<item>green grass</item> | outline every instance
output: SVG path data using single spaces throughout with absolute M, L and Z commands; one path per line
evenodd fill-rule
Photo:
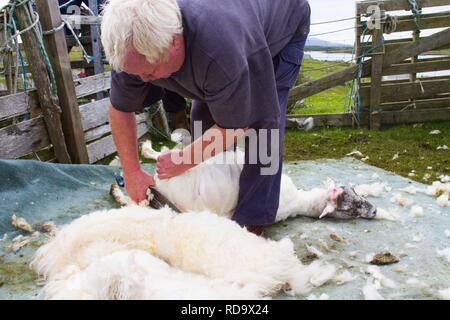
M 297 115 L 308 114 L 339 113 L 345 112 L 345 100 L 346 90 L 345 86 L 338 86 L 307 98 L 302 106 L 293 106 L 288 113 Z M 351 65 L 350 64 L 341 62 L 325 61 L 321 61 L 308 58 L 303 60 L 302 69 L 296 85 L 320 78 L 334 72 L 339 71 Z
M 399 125 L 378 131 L 362 129 L 340 128 L 323 128 L 314 130 L 310 132 L 287 131 L 285 143 L 285 161 L 313 160 L 325 158 L 338 159 L 344 157 L 355 149 L 370 157 L 366 163 L 395 173 L 405 177 L 414 169 L 417 175 L 409 178 L 424 183 L 430 183 L 442 174 L 450 174 L 450 150 L 437 150 L 437 146 L 444 145 L 450 146 L 450 122 L 432 122 L 417 126 L 409 125 Z M 429 135 L 430 130 L 441 130 L 441 135 Z M 432 176 L 427 180 L 422 180 L 427 173 Z M 392 160 L 393 156 L 398 153 L 400 157 L 396 160 Z

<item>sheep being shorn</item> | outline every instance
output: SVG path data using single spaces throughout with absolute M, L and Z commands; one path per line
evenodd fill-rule
M 166 180 L 161 180 L 155 176 L 156 188 L 182 211 L 194 211 L 198 212 L 206 210 L 224 216 L 231 217 L 238 200 L 239 181 L 244 155 L 240 150 L 236 152 L 226 152 L 210 159 L 189 170 L 182 175 Z M 315 218 L 331 217 L 343 219 L 356 218 L 374 218 L 376 214 L 376 208 L 364 198 L 360 196 L 351 188 L 344 186 L 336 186 L 334 182 L 329 180 L 324 188 L 315 188 L 309 191 L 299 190 L 287 175 L 283 175 L 281 181 L 280 201 L 276 221 L 280 221 L 295 216 L 307 216 Z M 142 147 L 143 154 L 159 155 L 151 147 L 151 142 L 145 142 Z

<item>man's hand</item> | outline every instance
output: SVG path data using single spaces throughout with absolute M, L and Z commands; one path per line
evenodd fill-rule
M 174 150 L 163 154 L 158 157 L 157 162 L 156 171 L 160 179 L 168 179 L 180 175 L 194 166 L 193 164 L 177 164 L 172 161 L 172 156 L 182 158 L 182 151 L 178 150 Z
M 125 186 L 127 192 L 130 197 L 134 202 L 139 203 L 142 201 L 147 199 L 147 191 L 150 186 L 155 186 L 154 178 L 140 168 L 139 170 L 128 172 L 124 172 Z

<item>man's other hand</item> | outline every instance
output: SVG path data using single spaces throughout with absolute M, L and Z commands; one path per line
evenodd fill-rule
M 180 175 L 186 171 L 195 165 L 187 164 L 183 163 L 179 164 L 174 163 L 173 157 L 178 157 L 178 159 L 182 159 L 182 152 L 179 150 L 174 150 L 163 154 L 158 157 L 157 162 L 156 171 L 158 175 L 158 178 L 163 179 L 168 179 Z

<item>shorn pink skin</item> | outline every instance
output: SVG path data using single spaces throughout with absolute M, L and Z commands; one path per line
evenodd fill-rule
M 126 72 L 140 77 L 142 81 L 147 82 L 170 77 L 174 73 L 178 71 L 183 65 L 185 57 L 184 39 L 182 35 L 175 35 L 173 41 L 172 46 L 169 48 L 167 61 L 158 61 L 152 64 L 148 62 L 145 56 L 141 54 L 133 47 L 131 47 L 127 54 L 125 59 L 124 70 Z

